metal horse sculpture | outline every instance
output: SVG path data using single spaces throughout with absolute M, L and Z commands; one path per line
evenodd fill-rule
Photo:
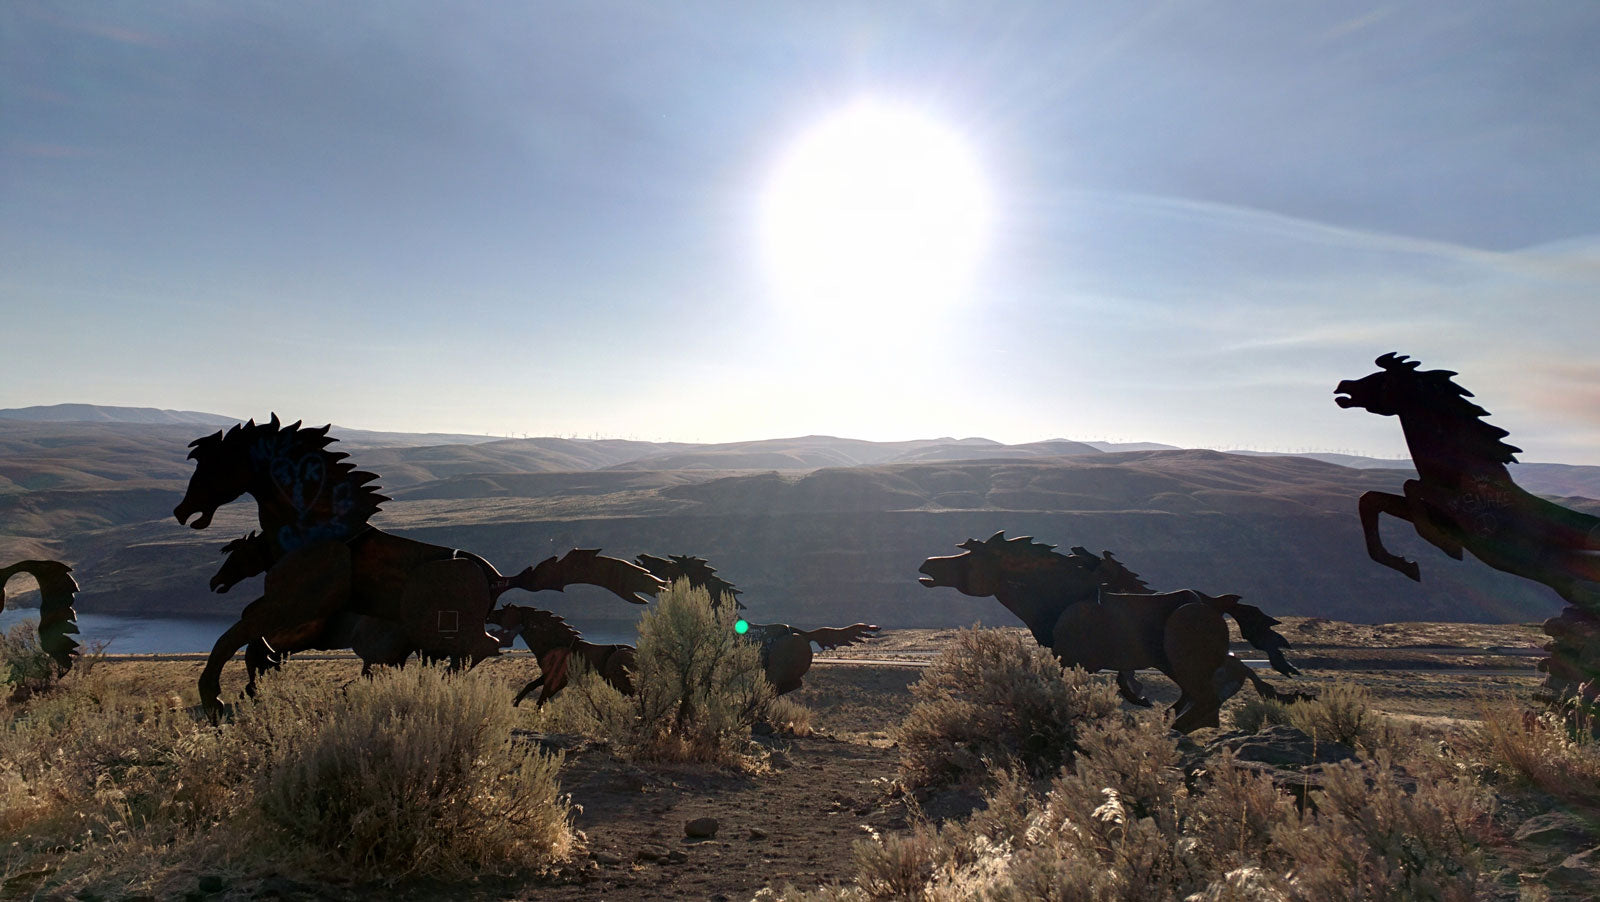
M 1218 725 L 1220 705 L 1247 682 L 1266 698 L 1301 701 L 1301 693 L 1280 693 L 1229 652 L 1229 632 L 1223 615 L 1234 616 L 1246 641 L 1268 653 L 1274 667 L 1287 674 L 1299 673 L 1282 657 L 1288 642 L 1270 627 L 1277 622 L 1253 606 L 1241 604 L 1237 595 L 1209 596 L 1194 590 L 1151 594 L 1146 588 L 1120 593 L 1104 591 L 1106 583 L 1143 586 L 1143 581 L 1109 556 L 1097 557 L 1078 547 L 1066 556 L 1026 536 L 1008 540 L 1001 531 L 986 541 L 971 539 L 960 544 L 963 554 L 928 558 L 919 569 L 923 586 L 950 587 L 973 597 L 992 596 L 1022 620 L 1036 639 L 1067 666 L 1080 666 L 1091 672 L 1106 669 L 1119 671 L 1119 689 L 1130 702 L 1145 704 L 1131 678 L 1133 670 L 1155 667 L 1177 683 L 1182 693 L 1171 709 L 1175 714 L 1173 728 L 1183 732 Z
M 535 591 L 585 583 L 604 587 L 631 603 L 644 604 L 663 584 L 643 569 L 625 561 L 599 556 L 596 550 L 576 550 L 506 577 L 478 555 L 397 536 L 370 526 L 367 521 L 386 499 L 371 484 L 377 476 L 353 468 L 343 453 L 329 451 L 328 427 L 282 426 L 275 414 L 268 423 L 248 422 L 194 441 L 189 457 L 197 462 L 185 495 L 173 512 L 178 521 L 203 530 L 218 508 L 248 494 L 257 502 L 260 537 L 243 539 L 211 583 L 225 588 L 250 562 L 233 563 L 234 552 L 266 563 L 264 592 L 216 642 L 198 683 L 202 703 L 213 715 L 220 712 L 220 672 L 239 648 L 259 638 L 276 651 L 321 647 L 362 639 L 402 662 L 410 653 L 473 663 L 499 652 L 499 642 L 484 629 L 494 599 L 512 587 Z
M 623 644 L 594 644 L 583 639 L 579 631 L 554 613 L 534 608 L 507 604 L 491 612 L 487 622 L 501 628 L 504 644 L 509 645 L 519 636 L 536 656 L 541 674 L 518 693 L 512 705 L 518 705 L 535 690 L 543 687 L 535 704 L 540 706 L 568 685 L 570 661 L 574 656 L 583 661 L 606 681 L 624 695 L 634 694 L 631 676 L 635 666 L 636 650 L 634 646 Z
M 859 623 L 844 627 L 826 627 L 803 631 L 787 624 L 751 624 L 744 638 L 760 645 L 762 665 L 768 680 L 779 695 L 800 689 L 814 659 L 811 644 L 815 643 L 824 650 L 851 645 L 873 637 L 878 626 Z M 715 609 L 724 599 L 733 598 L 738 610 L 746 607 L 736 600 L 741 591 L 724 579 L 702 558 L 684 555 L 674 555 L 664 558 L 640 554 L 636 560 L 654 575 L 668 582 L 687 580 L 692 588 L 706 588 Z
M 63 672 L 71 668 L 77 657 L 79 645 L 71 636 L 79 632 L 73 602 L 79 588 L 67 565 L 53 560 L 25 560 L 0 569 L 0 612 L 5 610 L 4 585 L 18 572 L 32 575 L 40 588 L 40 619 L 37 632 L 40 647 L 57 665 Z
M 1339 382 L 1336 403 L 1343 408 L 1359 407 L 1380 415 L 1398 417 L 1419 478 L 1405 481 L 1402 495 L 1370 490 L 1359 498 L 1359 510 L 1369 555 L 1376 561 L 1420 582 L 1419 564 L 1387 551 L 1379 535 L 1380 513 L 1411 522 L 1418 535 L 1454 559 L 1462 559 L 1464 549 L 1492 567 L 1548 585 L 1571 605 L 1600 615 L 1600 519 L 1532 495 L 1515 484 L 1506 468 L 1520 449 L 1501 440 L 1509 433 L 1482 420 L 1487 412 L 1467 399 L 1473 394 L 1451 380 L 1456 373 L 1443 370 L 1420 371 L 1420 362 L 1390 352 L 1376 359 L 1380 371 L 1359 379 Z

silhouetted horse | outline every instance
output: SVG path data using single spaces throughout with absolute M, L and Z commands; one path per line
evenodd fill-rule
M 1473 394 L 1451 380 L 1456 373 L 1443 370 L 1419 371 L 1420 362 L 1390 352 L 1376 359 L 1380 371 L 1360 379 L 1339 382 L 1336 404 L 1399 418 L 1419 478 L 1405 481 L 1402 495 L 1373 491 L 1361 495 L 1359 509 L 1369 555 L 1376 561 L 1420 582 L 1419 565 L 1390 552 L 1381 544 L 1378 515 L 1387 514 L 1412 523 L 1419 536 L 1459 561 L 1464 548 L 1492 567 L 1549 585 L 1569 603 L 1600 616 L 1600 519 L 1534 496 L 1515 484 L 1506 467 L 1521 450 L 1501 440 L 1509 433 L 1482 420 L 1488 412 L 1466 399 Z
M 1305 697 L 1297 693 L 1280 693 L 1229 652 L 1229 635 L 1224 614 L 1235 616 L 1247 641 L 1268 653 L 1275 667 L 1288 674 L 1297 673 L 1281 655 L 1288 642 L 1270 627 L 1276 622 L 1253 606 L 1240 604 L 1238 595 L 1210 596 L 1196 591 L 1111 593 L 1103 591 L 1102 580 L 1143 587 L 1143 581 L 1108 555 L 1100 559 L 1080 548 L 1065 556 L 1027 536 L 1008 540 L 1001 531 L 986 541 L 970 539 L 960 544 L 963 554 L 928 558 L 920 568 L 922 585 L 951 588 L 975 597 L 993 596 L 1023 621 L 1037 641 L 1068 666 L 1080 666 L 1091 672 L 1106 669 L 1119 671 L 1119 688 L 1128 700 L 1140 703 L 1136 685 L 1123 685 L 1122 674 L 1148 667 L 1158 669 L 1178 684 L 1182 694 L 1171 710 L 1176 713 L 1173 727 L 1183 732 L 1219 724 L 1220 705 L 1248 681 L 1264 697 L 1294 702 Z
M 328 427 L 282 426 L 275 414 L 268 423 L 238 425 L 190 443 L 197 467 L 173 516 L 182 524 L 198 514 L 193 528 L 206 528 L 218 508 L 248 493 L 257 502 L 261 533 L 258 540 L 241 539 L 240 552 L 259 556 L 267 563 L 264 592 L 217 641 L 198 683 L 202 704 L 214 714 L 220 711 L 220 670 L 239 648 L 258 638 L 277 651 L 330 646 L 348 631 L 379 636 L 391 657 L 403 647 L 429 657 L 475 662 L 498 652 L 499 643 L 483 629 L 495 598 L 512 587 L 536 592 L 584 582 L 604 587 L 631 603 L 644 604 L 663 584 L 644 569 L 622 560 L 598 556 L 598 550 L 576 550 L 506 577 L 477 555 L 390 534 L 367 524 L 385 498 L 370 485 L 376 476 L 355 469 L 341 452 L 328 452 Z M 231 555 L 212 583 L 225 586 L 236 574 Z
M 568 685 L 570 661 L 574 656 L 583 661 L 606 681 L 624 695 L 632 695 L 634 691 L 631 676 L 635 666 L 636 650 L 634 646 L 623 644 L 594 644 L 582 639 L 580 632 L 555 613 L 534 608 L 514 605 L 505 605 L 489 613 L 488 622 L 502 628 L 504 645 L 509 645 L 519 635 L 538 660 L 541 674 L 519 692 L 512 704 L 517 705 L 536 689 L 543 687 L 535 705 L 541 705 Z

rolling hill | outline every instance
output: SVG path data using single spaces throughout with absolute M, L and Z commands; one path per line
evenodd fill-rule
M 540 439 L 365 444 L 354 431 L 340 444 L 394 496 L 373 523 L 405 535 L 478 552 L 508 571 L 573 547 L 596 547 L 626 558 L 641 552 L 703 554 L 744 590 L 754 618 L 813 624 L 870 619 L 888 626 L 946 626 L 973 622 L 1010 623 L 1010 615 L 994 603 L 920 587 L 914 574 L 923 557 L 953 552 L 956 542 L 1002 530 L 1060 544 L 1112 550 L 1156 587 L 1237 592 L 1272 613 L 1314 615 L 1357 621 L 1414 620 L 1524 621 L 1542 619 L 1561 607 L 1553 592 L 1475 563 L 1452 561 L 1420 542 L 1405 524 L 1385 521 L 1385 543 L 1422 563 L 1424 582 L 1418 585 L 1366 558 L 1354 498 L 1367 489 L 1396 490 L 1409 470 L 1348 467 L 1304 457 L 1168 449 L 1109 451 L 1067 441 L 1010 446 L 974 438 L 881 443 L 816 436 L 716 445 Z M 53 555 L 73 564 L 82 584 L 81 611 L 146 615 L 232 615 L 259 590 L 248 583 L 221 597 L 204 590 L 221 544 L 255 526 L 253 505 L 231 504 L 204 533 L 183 529 L 169 516 L 191 472 L 185 445 L 213 424 L 61 423 L 0 418 L 0 559 Z M 1523 464 L 1513 470 L 1524 486 L 1551 496 L 1600 496 L 1600 468 Z M 638 616 L 599 591 L 577 588 L 536 602 L 586 621 Z M 1600 513 L 1600 503 L 1570 497 L 1562 503 Z

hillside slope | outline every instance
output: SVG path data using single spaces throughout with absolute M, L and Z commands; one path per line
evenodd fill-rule
M 1057 544 L 1112 550 L 1156 587 L 1239 593 L 1268 611 L 1367 622 L 1395 620 L 1531 621 L 1551 615 L 1561 604 L 1548 589 L 1492 570 L 1474 561 L 1454 562 L 1419 541 L 1406 525 L 1385 521 L 1384 540 L 1393 550 L 1421 560 L 1425 581 L 1418 585 L 1366 558 L 1354 501 L 1363 490 L 1398 488 L 1405 472 L 1351 469 L 1304 458 L 1239 456 L 1207 451 L 1146 451 L 1021 460 L 914 463 L 707 478 L 708 473 L 620 471 L 459 478 L 419 487 L 386 505 L 374 524 L 404 535 L 480 553 L 507 572 L 572 547 L 599 547 L 624 558 L 641 552 L 701 554 L 745 590 L 753 619 L 815 624 L 864 620 L 902 627 L 1013 622 L 996 603 L 918 586 L 915 569 L 926 556 L 953 553 L 957 542 L 1003 530 Z M 119 509 L 104 494 L 86 493 L 84 512 L 54 547 L 80 569 L 80 609 L 105 613 L 233 613 L 259 589 L 247 583 L 225 598 L 204 589 L 221 544 L 255 525 L 250 504 L 232 504 L 202 533 L 180 528 L 166 512 L 171 496 L 150 495 Z M 525 599 L 587 621 L 638 616 L 601 592 L 582 588 Z M 48 521 L 57 497 L 38 492 L 9 508 Z M 1571 501 L 1600 513 L 1600 503 Z

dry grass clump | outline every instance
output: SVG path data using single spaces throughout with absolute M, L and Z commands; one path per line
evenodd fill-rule
M 800 716 L 792 705 L 774 708 L 774 693 L 761 665 L 759 647 L 740 639 L 733 629 L 736 616 L 729 606 L 720 613 L 711 605 L 708 593 L 680 581 L 670 587 L 640 620 L 633 696 L 624 696 L 589 672 L 575 666 L 566 690 L 546 705 L 539 722 L 543 728 L 573 732 L 609 743 L 617 753 L 637 761 L 706 763 L 716 765 L 748 766 L 754 763 L 750 742 L 751 728 L 759 722 Z
M 182 894 L 201 871 L 242 877 L 294 866 L 305 876 L 391 880 L 413 875 L 444 876 L 535 867 L 564 855 L 571 842 L 567 806 L 554 781 L 559 760 L 511 741 L 511 710 L 502 688 L 469 674 L 448 676 L 426 667 L 385 673 L 342 689 L 296 684 L 290 675 L 264 682 L 258 700 L 240 703 L 233 721 L 216 728 L 171 701 L 129 696 L 94 676 L 66 675 L 58 691 L 9 709 L 0 741 L 0 841 L 10 849 L 0 879 L 21 891 Z
M 1371 690 L 1357 684 L 1346 682 L 1336 682 L 1321 689 L 1316 699 L 1283 706 L 1290 725 L 1320 740 L 1332 740 L 1363 751 L 1374 752 L 1380 749 L 1394 749 L 1401 740 L 1401 733 L 1381 714 L 1373 708 Z
M 1410 788 L 1383 753 L 1360 763 L 1350 762 L 1330 768 L 1315 808 L 1303 813 L 1267 776 L 1243 769 L 1224 755 L 1191 787 L 1178 769 L 1177 743 L 1159 722 L 1147 717 L 1130 723 L 1118 718 L 1085 727 L 1078 738 L 1079 754 L 1040 794 L 1015 772 L 1002 773 L 984 809 L 964 822 L 916 825 L 909 836 L 877 839 L 859 844 L 853 885 L 801 890 L 764 891 L 758 898 L 779 902 L 820 902 L 824 900 L 1074 900 L 1278 900 L 1300 902 L 1394 899 L 1464 900 L 1473 899 L 1482 867 L 1476 849 L 1489 809 L 1485 793 L 1466 780 Z
M 1228 709 L 1232 727 L 1236 730 L 1256 733 L 1273 726 L 1291 725 L 1290 706 L 1282 702 L 1252 693 L 1247 696 L 1241 696 Z
M 1049 651 L 1018 634 L 1009 631 L 974 629 L 960 632 L 910 689 L 917 702 L 895 736 L 901 748 L 901 780 L 911 787 L 985 779 L 996 766 L 1019 768 L 1033 775 L 1049 775 L 1072 758 L 1079 730 L 1118 711 L 1119 703 L 1113 686 L 1092 679 L 1082 669 L 1065 670 Z
M 1481 708 L 1482 724 L 1480 743 L 1487 768 L 1513 781 L 1532 786 L 1566 800 L 1600 808 L 1600 739 L 1595 738 L 1592 723 L 1581 711 L 1565 713 L 1548 710 L 1536 713 L 1512 704 L 1486 705 Z
M 422 665 L 355 682 L 331 699 L 320 693 L 299 691 L 288 679 L 273 680 L 257 704 L 242 706 L 233 727 L 256 758 L 249 809 L 302 861 L 321 860 L 320 871 L 389 880 L 413 874 L 443 876 L 536 867 L 564 855 L 571 843 L 567 806 L 555 781 L 561 759 L 512 739 L 513 713 L 499 685 L 464 674 L 448 674 Z
M 13 703 L 23 701 L 32 695 L 50 690 L 62 676 L 62 669 L 39 645 L 36 620 L 22 620 L 0 635 L 0 688 L 8 694 Z

